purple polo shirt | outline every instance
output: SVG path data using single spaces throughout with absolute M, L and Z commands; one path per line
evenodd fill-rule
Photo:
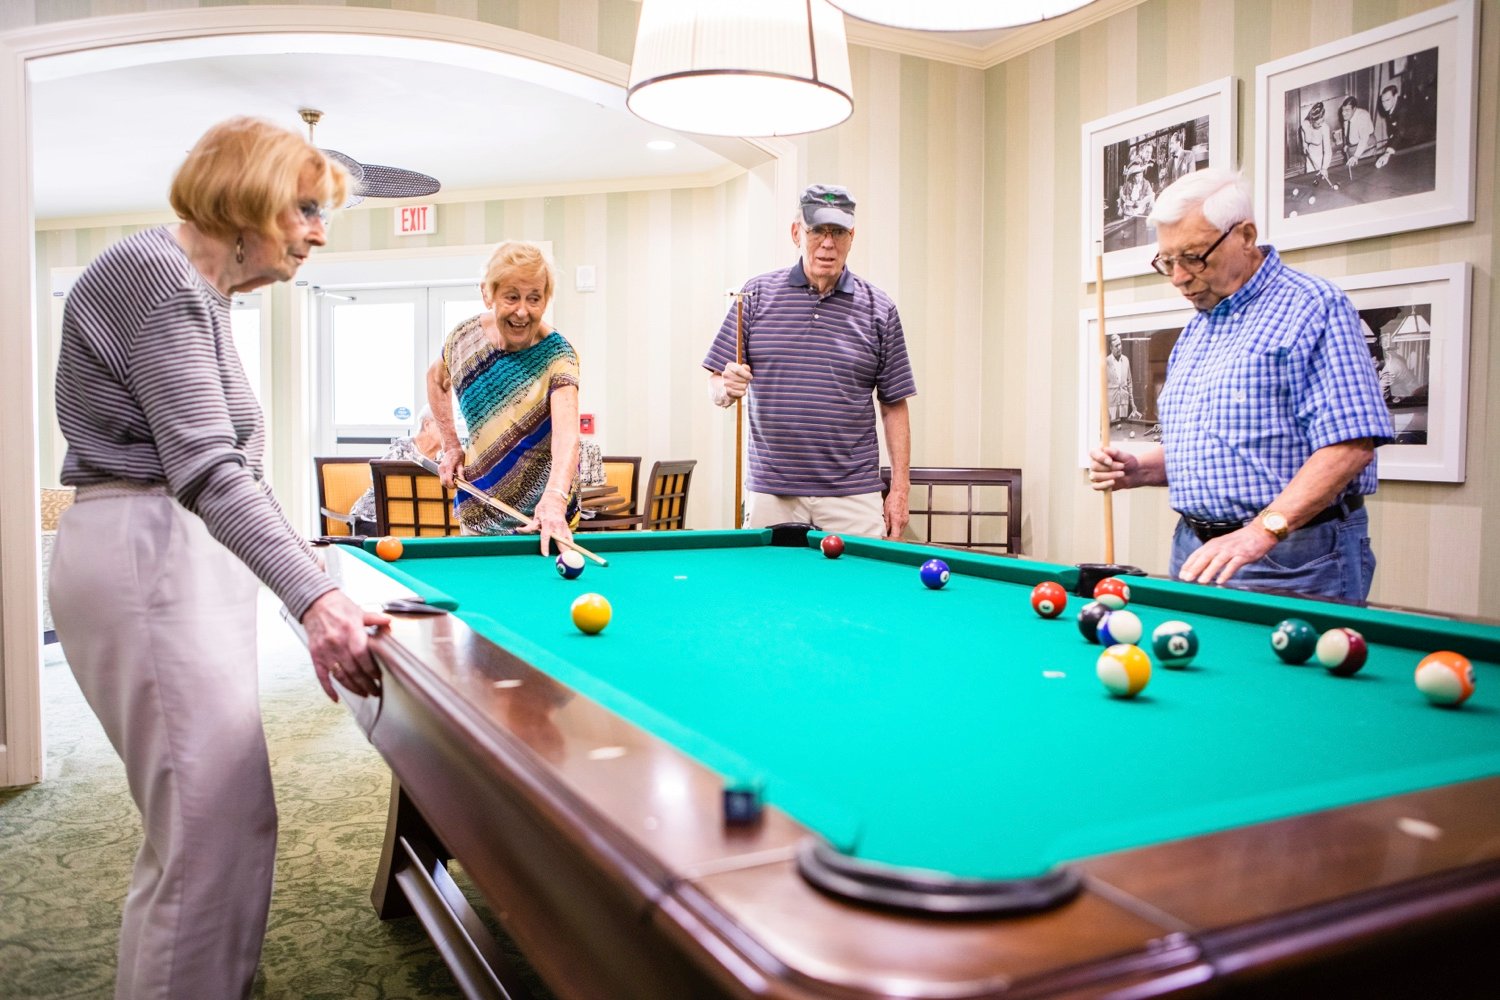
M 916 393 L 898 310 L 890 297 L 846 268 L 829 294 L 821 296 L 810 286 L 800 260 L 792 266 L 755 277 L 746 283 L 742 318 L 743 358 L 754 376 L 748 396 L 750 431 L 748 489 L 778 496 L 846 496 L 881 491 L 875 400 L 890 405 Z M 736 310 L 732 305 L 702 365 L 716 373 L 735 360 Z

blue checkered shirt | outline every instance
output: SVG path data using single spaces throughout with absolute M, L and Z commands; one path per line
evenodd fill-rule
M 1317 449 L 1349 440 L 1372 438 L 1377 446 L 1393 440 L 1393 425 L 1379 386 L 1375 364 L 1361 333 L 1359 316 L 1347 296 L 1330 281 L 1285 267 L 1274 248 L 1264 245 L 1265 260 L 1247 283 L 1212 309 L 1195 315 L 1184 329 L 1170 355 L 1166 380 L 1159 400 L 1170 504 L 1176 511 L 1208 521 L 1247 521 L 1270 504 Z M 1344 495 L 1375 493 L 1378 483 L 1374 460 L 1350 484 Z

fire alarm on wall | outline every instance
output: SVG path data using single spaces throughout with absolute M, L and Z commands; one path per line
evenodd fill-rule
M 590 434 L 594 434 L 594 415 L 590 414 L 580 414 L 580 434 Z

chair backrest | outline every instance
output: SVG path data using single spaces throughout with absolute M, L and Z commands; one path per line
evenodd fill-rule
M 74 502 L 75 492 L 74 487 L 51 488 L 42 487 L 40 491 L 40 512 L 41 530 L 45 532 L 56 531 L 61 515 Z
M 443 487 L 439 478 L 416 463 L 399 460 L 375 460 L 370 462 L 375 488 L 376 532 L 382 536 L 424 537 L 455 535 L 461 531 L 453 509 L 454 492 Z
M 638 456 L 604 456 L 602 460 L 606 486 L 614 487 L 618 496 L 628 500 L 628 510 L 630 515 L 634 515 L 638 509 L 639 472 L 642 459 Z
M 685 517 L 692 473 L 697 460 L 679 460 L 675 461 L 659 461 L 654 464 L 650 477 L 646 505 L 643 512 L 645 530 L 680 530 L 685 528 Z
M 972 549 L 996 550 L 1012 555 L 1021 555 L 1022 511 L 1022 471 L 1014 468 L 926 468 L 911 468 L 910 522 L 907 530 L 921 541 Z M 890 468 L 881 468 L 887 491 L 890 481 Z
M 359 498 L 371 485 L 370 459 L 361 457 L 333 456 L 314 457 L 322 533 L 327 536 L 352 535 L 352 518 L 347 516 L 350 509 Z

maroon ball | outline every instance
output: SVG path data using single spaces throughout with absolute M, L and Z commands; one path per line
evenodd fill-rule
M 830 534 L 824 537 L 820 543 L 820 548 L 822 552 L 827 558 L 836 559 L 844 552 L 845 544 L 842 538 L 837 535 Z

